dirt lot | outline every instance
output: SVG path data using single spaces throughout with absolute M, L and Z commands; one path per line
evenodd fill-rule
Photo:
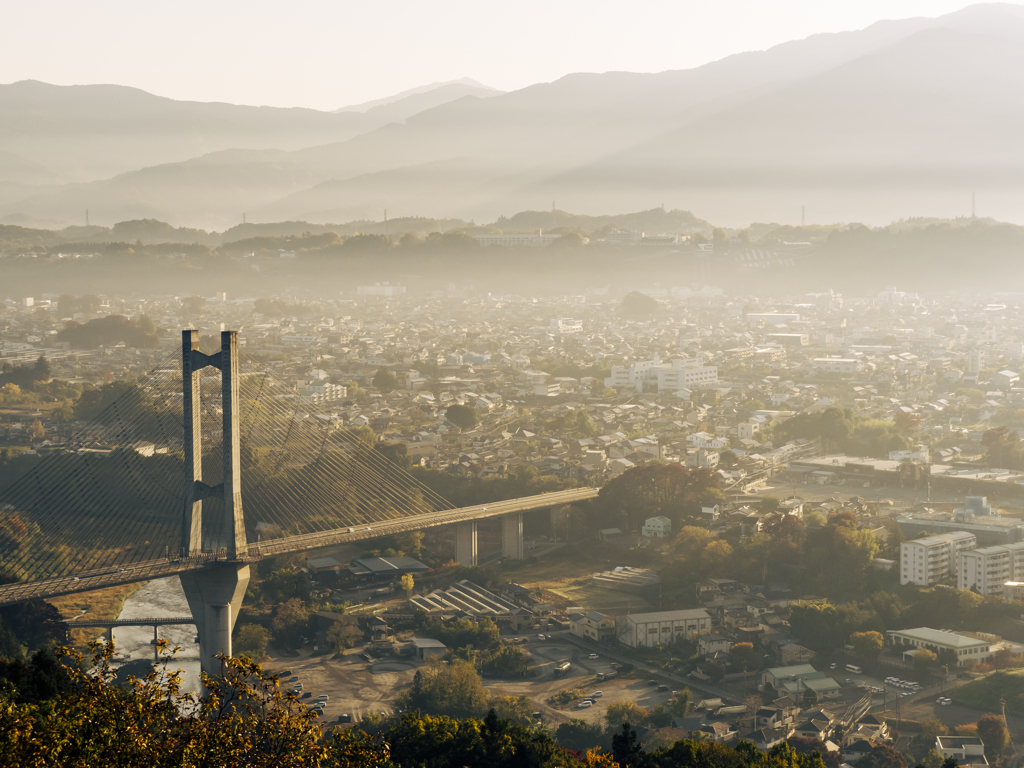
M 646 678 L 617 678 L 599 683 L 595 682 L 596 673 L 613 671 L 609 661 L 604 659 L 590 660 L 577 647 L 556 641 L 539 641 L 533 635 L 529 643 L 520 647 L 531 655 L 530 677 L 520 680 L 498 680 L 485 678 L 484 684 L 492 693 L 529 697 L 536 711 L 541 712 L 545 723 L 555 725 L 572 718 L 580 718 L 592 723 L 603 722 L 607 704 L 619 700 L 630 699 L 645 707 L 666 703 L 671 695 L 647 684 Z M 281 680 L 283 686 L 290 686 L 292 679 L 303 684 L 302 701 L 308 703 L 321 694 L 329 695 L 322 722 L 325 726 L 335 724 L 342 713 L 350 714 L 356 722 L 369 712 L 392 713 L 394 699 L 411 685 L 415 671 L 424 663 L 395 657 L 370 663 L 361 658 L 360 651 L 352 649 L 340 660 L 303 654 L 299 658 L 270 660 L 263 666 L 274 673 L 291 672 Z M 604 694 L 592 708 L 579 709 L 574 704 L 551 706 L 546 700 L 561 689 L 578 687 L 587 695 L 599 690 Z M 568 659 L 572 669 L 563 677 L 554 677 L 554 667 Z

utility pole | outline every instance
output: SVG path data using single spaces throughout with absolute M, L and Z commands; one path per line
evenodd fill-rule
M 388 235 L 388 225 L 387 214 L 387 210 L 385 207 L 384 212 L 384 234 L 386 238 Z
M 89 224 L 89 209 L 87 208 L 85 212 L 86 225 L 88 228 Z

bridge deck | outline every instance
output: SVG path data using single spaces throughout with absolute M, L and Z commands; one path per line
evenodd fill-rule
M 162 617 L 104 620 L 78 620 L 65 622 L 69 629 L 82 628 L 111 628 L 145 626 L 188 625 L 195 625 L 195 620 L 191 615 L 182 617 Z
M 546 493 L 539 495 L 417 515 L 363 525 L 248 544 L 248 552 L 242 561 L 254 561 L 275 555 L 298 552 L 336 544 L 354 542 L 434 527 L 553 507 L 596 498 L 600 492 L 596 487 Z M 0 605 L 5 605 L 78 593 L 123 584 L 135 583 L 195 571 L 224 560 L 224 556 L 218 553 L 178 559 L 161 559 L 124 565 L 119 568 L 73 574 L 58 578 L 11 584 L 0 586 Z

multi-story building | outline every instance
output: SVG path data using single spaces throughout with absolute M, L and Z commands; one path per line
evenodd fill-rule
M 310 381 L 299 393 L 299 397 L 303 400 L 309 402 L 323 402 L 340 400 L 344 400 L 347 396 L 347 387 L 342 385 L 336 385 L 326 381 Z
M 860 372 L 863 368 L 863 364 L 861 360 L 854 358 L 815 358 L 812 362 L 813 366 L 818 370 L 825 373 L 855 373 Z
M 973 534 L 962 531 L 953 531 L 948 533 L 912 540 L 901 544 L 900 561 L 900 585 L 914 584 L 926 587 L 942 581 L 956 571 L 958 563 L 958 555 L 963 551 L 973 549 L 976 545 L 976 539 Z
M 706 366 L 702 357 L 686 358 L 677 358 L 668 363 L 662 363 L 657 355 L 649 360 L 635 361 L 626 366 L 613 366 L 609 377 L 605 379 L 605 386 L 620 388 L 632 388 L 643 392 L 645 385 L 655 385 L 659 393 L 708 388 L 718 384 L 717 366 Z
M 974 549 L 959 553 L 957 569 L 958 577 L 958 588 L 974 590 L 986 595 L 1003 591 L 1004 583 L 1020 581 L 1024 576 L 1024 542 Z

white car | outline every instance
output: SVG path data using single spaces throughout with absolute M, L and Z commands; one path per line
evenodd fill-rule
M 540 640 L 546 640 L 546 638 L 545 634 L 538 634 L 537 637 Z
M 579 709 L 588 708 L 592 707 L 593 706 L 592 702 L 588 701 L 582 701 L 578 706 Z
M 599 659 L 599 655 L 595 653 L 591 653 L 590 655 L 589 653 L 588 659 L 593 660 Z
M 598 690 L 591 694 L 591 698 L 594 699 L 599 698 L 603 696 L 603 691 Z

